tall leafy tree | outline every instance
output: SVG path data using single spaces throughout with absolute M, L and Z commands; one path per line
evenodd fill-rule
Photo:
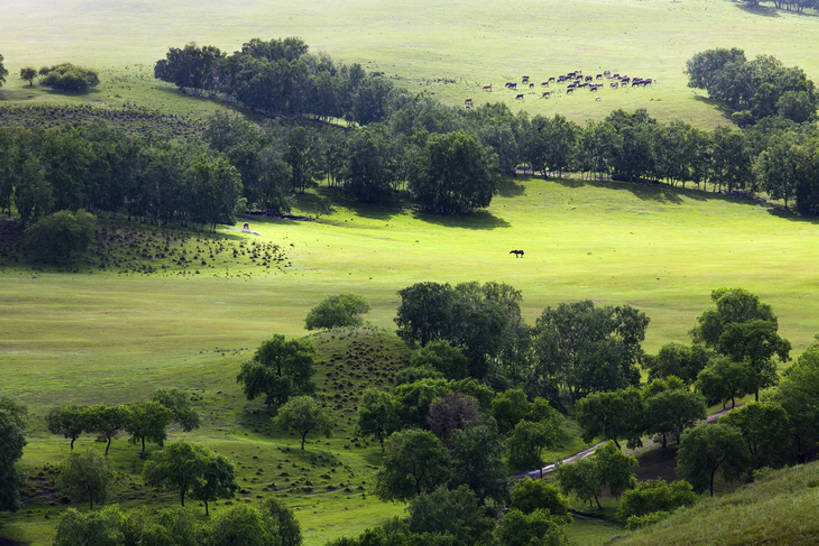
M 805 350 L 799 358 L 797 362 L 786 371 L 781 382 L 771 396 L 772 401 L 779 403 L 786 411 L 791 428 L 797 459 L 802 462 L 819 440 L 819 343 L 814 343 Z
M 416 429 L 408 429 L 392 434 L 388 440 L 382 465 L 376 474 L 376 494 L 384 500 L 407 500 L 418 494 L 431 491 L 448 480 L 447 457 L 445 450 L 436 436 L 430 432 Z
M 709 405 L 722 402 L 724 407 L 729 399 L 734 408 L 736 404 L 736 398 L 752 392 L 754 383 L 752 370 L 748 364 L 743 362 L 736 362 L 727 357 L 718 357 L 711 360 L 709 365 L 699 372 L 695 387 L 705 398 Z
M 97 434 L 101 437 L 106 439 L 105 457 L 109 456 L 108 455 L 112 439 L 116 436 L 118 432 L 124 429 L 128 421 L 129 415 L 128 408 L 122 405 L 112 406 L 99 405 L 87 407 L 87 423 L 85 431 Z
M 629 444 L 640 445 L 640 438 L 645 422 L 643 401 L 638 389 L 632 387 L 617 391 L 593 393 L 578 401 L 576 407 L 576 416 L 578 423 L 581 427 L 584 440 L 589 441 L 598 436 L 614 441 L 615 445 L 620 448 L 618 438 L 628 440 Z
M 504 448 L 496 426 L 491 418 L 483 418 L 454 431 L 451 438 L 449 453 L 449 486 L 465 485 L 475 492 L 481 500 L 492 499 L 499 503 L 507 497 L 508 489 L 507 467 L 503 460 Z
M 777 402 L 768 402 L 758 403 L 754 402 L 737 409 L 724 417 L 724 422 L 735 427 L 740 430 L 747 444 L 754 467 L 770 466 L 775 467 L 779 466 L 788 459 L 789 454 L 786 448 L 790 440 L 790 424 L 787 413 Z
M 59 408 L 54 408 L 49 411 L 46 416 L 46 422 L 48 430 L 53 434 L 61 434 L 66 438 L 71 438 L 70 449 L 73 451 L 74 444 L 76 440 L 88 427 L 88 408 L 79 406 L 73 405 Z
M 715 476 L 719 470 L 727 481 L 738 479 L 747 470 L 750 461 L 748 449 L 740 431 L 730 425 L 719 423 L 715 424 L 702 424 L 683 432 L 677 459 L 677 473 L 691 483 L 696 491 L 708 489 L 713 497 Z
M 409 505 L 409 527 L 412 532 L 419 534 L 428 533 L 434 535 L 439 534 L 452 536 L 455 544 L 462 545 L 487 543 L 495 524 L 494 520 L 484 507 L 479 505 L 479 500 L 474 491 L 464 485 L 451 489 L 441 486 L 432 491 L 422 493 L 412 499 Z
M 279 408 L 275 420 L 276 424 L 289 431 L 299 435 L 301 442 L 301 450 L 304 450 L 305 441 L 307 436 L 310 432 L 319 432 L 329 436 L 333 428 L 334 419 L 329 410 L 323 407 L 313 398 L 309 396 L 298 396 L 289 400 Z
M 398 405 L 396 398 L 392 394 L 373 388 L 369 388 L 364 391 L 358 407 L 358 432 L 363 435 L 376 437 L 383 452 L 385 439 L 399 428 Z
M 209 515 L 209 501 L 221 498 L 232 498 L 238 486 L 234 478 L 234 467 L 225 457 L 212 453 L 207 453 L 208 458 L 204 465 L 200 479 L 195 482 L 191 491 L 191 497 L 198 500 L 202 500 L 204 504 L 206 517 Z
M 683 380 L 687 385 L 696 381 L 697 375 L 708 363 L 709 353 L 701 344 L 695 344 L 688 346 L 674 342 L 663 345 L 656 356 L 645 360 L 644 365 L 648 370 L 650 379 L 665 378 L 669 376 L 675 376 Z
M 21 505 L 20 488 L 25 484 L 25 475 L 14 464 L 22 457 L 23 449 L 26 444 L 25 435 L 25 408 L 7 398 L 0 397 L 0 510 L 18 510 Z
M 243 364 L 237 378 L 237 382 L 241 383 L 246 397 L 250 400 L 264 394 L 267 407 L 271 409 L 284 403 L 293 395 L 313 393 L 314 386 L 311 380 L 315 355 L 315 350 L 309 342 L 302 340 L 286 340 L 281 334 L 276 334 L 270 339 L 263 342 L 257 350 L 252 360 Z
M 174 420 L 187 432 L 199 427 L 200 421 L 199 415 L 192 405 L 189 395 L 175 388 L 173 389 L 157 389 L 152 396 L 152 400 L 161 404 L 172 411 Z
M 71 453 L 63 464 L 57 479 L 57 487 L 64 495 L 75 501 L 88 501 L 90 511 L 94 506 L 94 501 L 101 502 L 105 500 L 108 495 L 110 485 L 113 479 L 113 474 L 106 461 L 89 450 L 83 453 Z
M 644 423 L 645 431 L 651 434 L 660 434 L 662 438 L 662 447 L 667 447 L 667 436 L 673 436 L 679 444 L 684 427 L 688 427 L 706 416 L 704 398 L 699 394 L 690 392 L 686 389 L 678 388 L 663 391 L 648 397 L 645 401 Z
M 146 458 L 145 446 L 147 440 L 156 443 L 162 446 L 167 435 L 166 428 L 173 420 L 173 412 L 169 409 L 156 401 L 149 401 L 128 406 L 128 416 L 125 429 L 131 436 L 130 442 L 141 444 L 140 458 Z

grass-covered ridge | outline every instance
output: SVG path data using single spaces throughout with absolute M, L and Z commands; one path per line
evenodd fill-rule
M 697 0 L 673 3 L 661 0 L 608 3 L 589 0 L 571 2 L 523 0 L 511 6 L 500 2 L 481 4 L 459 0 L 442 5 L 428 0 L 415 0 L 402 4 L 320 0 L 307 6 L 283 1 L 204 1 L 192 6 L 188 2 L 148 0 L 124 12 L 119 6 L 96 3 L 91 8 L 79 2 L 48 3 L 38 0 L 9 13 L 0 26 L 5 42 L 3 54 L 13 76 L 25 65 L 42 66 L 71 60 L 100 70 L 100 90 L 85 97 L 68 98 L 26 87 L 27 83 L 12 77 L 0 95 L 11 100 L 58 102 L 66 101 L 118 105 L 130 102 L 175 113 L 211 112 L 219 107 L 202 101 L 181 100 L 172 87 L 152 80 L 153 63 L 164 56 L 168 46 L 180 47 L 191 40 L 233 51 L 250 37 L 301 36 L 309 44 L 343 62 L 359 62 L 367 68 L 398 78 L 413 91 L 429 90 L 449 104 L 462 105 L 465 98 L 473 98 L 475 105 L 498 100 L 538 113 L 560 112 L 575 120 L 603 117 L 613 109 L 647 107 L 650 114 L 664 121 L 681 117 L 705 128 L 725 122 L 720 113 L 685 84 L 684 61 L 700 50 L 712 47 L 742 47 L 750 57 L 770 53 L 789 65 L 799 65 L 816 81 L 819 68 L 814 52 L 816 17 L 782 12 L 771 18 L 744 9 L 741 2 Z M 524 101 L 515 101 L 515 92 L 503 90 L 503 83 L 530 74 L 534 82 L 579 68 L 589 73 L 607 70 L 656 78 L 659 84 L 651 89 L 602 90 L 600 103 L 590 93 L 541 100 L 539 86 Z M 492 94 L 480 91 L 487 82 L 495 85 Z
M 819 461 L 808 464 L 782 469 L 726 495 L 709 498 L 703 497 L 694 507 L 678 510 L 670 517 L 657 523 L 618 539 L 618 544 L 791 544 L 814 544 L 819 531 L 819 522 L 816 517 L 816 508 L 819 503 Z

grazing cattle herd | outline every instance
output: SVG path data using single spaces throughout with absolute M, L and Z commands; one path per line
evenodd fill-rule
M 586 89 L 593 93 L 605 88 L 605 80 L 609 80 L 609 89 L 621 89 L 629 87 L 643 87 L 656 84 L 656 80 L 652 78 L 635 77 L 606 70 L 593 74 L 585 74 L 579 69 L 556 76 L 551 76 L 540 82 L 540 87 L 554 87 L 551 89 L 542 91 L 540 97 L 546 99 L 564 91 L 567 96 L 580 89 Z M 517 92 L 518 88 L 518 82 L 508 80 L 503 87 L 516 91 L 515 100 L 521 100 L 525 99 L 525 94 Z M 534 89 L 535 84 L 529 75 L 523 75 L 520 82 L 524 87 L 528 84 L 529 89 Z M 482 90 L 486 92 L 493 92 L 493 84 L 482 85 Z M 470 110 L 473 106 L 473 102 L 471 98 L 466 98 L 465 107 Z M 594 100 L 598 102 L 602 99 L 598 94 Z M 557 84 L 562 84 L 566 87 L 558 87 Z

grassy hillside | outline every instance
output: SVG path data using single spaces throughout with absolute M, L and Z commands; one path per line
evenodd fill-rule
M 429 91 L 450 104 L 462 105 L 466 96 L 478 103 L 502 100 L 517 109 L 546 113 L 561 112 L 576 120 L 602 117 L 613 109 L 646 107 L 660 121 L 681 118 L 706 128 L 725 121 L 717 110 L 685 84 L 684 61 L 705 48 L 738 46 L 750 55 L 773 54 L 787 64 L 802 66 L 813 80 L 819 79 L 819 60 L 814 52 L 817 17 L 781 12 L 769 17 L 744 10 L 741 3 L 728 0 L 628 0 L 624 1 L 580 0 L 568 3 L 559 0 L 477 3 L 465 0 L 443 3 L 426 0 L 395 2 L 317 0 L 306 4 L 275 0 L 204 0 L 193 4 L 180 0 L 144 0 L 129 2 L 126 10 L 117 2 L 31 0 L 8 8 L 0 24 L 2 51 L 12 75 L 0 98 L 14 101 L 81 102 L 115 106 L 133 103 L 179 113 L 203 115 L 221 107 L 205 101 L 182 100 L 171 87 L 152 80 L 152 65 L 172 46 L 180 47 L 190 41 L 217 46 L 231 52 L 251 37 L 301 36 L 317 51 L 325 51 L 344 62 L 357 62 L 395 78 L 411 89 Z M 650 89 L 600 90 L 601 102 L 594 101 L 595 94 L 559 95 L 542 101 L 539 86 L 522 101 L 516 101 L 514 92 L 503 90 L 503 82 L 529 75 L 536 81 L 578 68 L 590 73 L 605 70 L 658 79 L 658 85 Z M 52 64 L 65 60 L 101 69 L 101 89 L 84 97 L 66 97 L 28 88 L 14 77 L 22 66 Z M 482 93 L 480 87 L 493 82 L 494 93 Z
M 309 308 L 330 293 L 351 292 L 363 295 L 374 305 L 366 319 L 390 331 L 398 301 L 397 290 L 417 281 L 504 281 L 522 290 L 524 316 L 532 323 L 545 306 L 588 297 L 602 303 L 631 303 L 651 316 L 646 347 L 651 352 L 669 340 L 685 341 L 696 316 L 709 305 L 710 288 L 739 285 L 759 294 L 779 316 L 781 330 L 799 353 L 819 330 L 815 268 L 819 254 L 819 224 L 773 215 L 763 206 L 700 193 L 650 185 L 622 185 L 527 179 L 508 184 L 486 212 L 459 218 L 428 217 L 400 210 L 336 208 L 312 221 L 249 218 L 256 235 L 224 230 L 221 245 L 239 250 L 275 245 L 283 249 L 289 267 L 267 269 L 240 253 L 234 261 L 227 252 L 207 254 L 218 245 L 199 234 L 178 241 L 176 254 L 151 261 L 153 273 L 144 268 L 84 268 L 76 273 L 33 270 L 29 266 L 7 265 L 0 269 L 0 359 L 1 393 L 27 405 L 33 414 L 32 433 L 21 464 L 35 476 L 67 451 L 67 440 L 46 434 L 41 418 L 49 406 L 67 403 L 125 403 L 146 399 L 156 387 L 181 387 L 194 393 L 205 416 L 205 427 L 184 437 L 209 445 L 239 463 L 242 498 L 252 503 L 258 495 L 278 495 L 295 508 L 310 545 L 357 532 L 403 510 L 402 506 L 375 501 L 368 488 L 378 457 L 377 448 L 352 438 L 352 412 L 365 384 L 385 384 L 403 358 L 398 338 L 374 328 L 350 335 L 324 334 L 313 337 L 320 347 L 319 392 L 340 414 L 338 435 L 309 445 L 307 454 L 295 453 L 296 440 L 276 433 L 259 412 L 260 403 L 246 404 L 234 380 L 240 364 L 270 334 L 304 335 L 303 320 Z M 60 509 L 47 494 L 43 502 L 1 521 L 10 521 L 2 533 L 39 543 L 48 541 Z M 178 262 L 182 247 L 192 254 L 198 246 L 205 260 L 220 264 L 197 275 Z M 137 449 L 118 439 L 113 456 L 122 471 L 138 468 Z M 327 195 L 322 192 L 303 196 L 299 213 L 314 215 Z M 132 251 L 145 255 L 158 244 L 147 229 Z M 118 496 L 126 506 L 143 505 L 147 499 L 126 489 Z M 579 531 L 593 537 L 609 531 L 590 524 Z M 160 494 L 148 503 L 173 503 L 173 495 Z M 509 248 L 525 248 L 523 260 L 508 255 Z M 85 436 L 79 446 L 93 445 L 93 439 Z
M 667 544 L 671 545 L 684 544 L 815 544 L 819 531 L 819 521 L 816 517 L 816 508 L 819 504 L 819 461 L 778 471 L 769 476 L 726 495 L 713 498 L 704 498 L 693 507 L 677 511 L 667 519 L 637 532 L 618 537 L 617 544 Z

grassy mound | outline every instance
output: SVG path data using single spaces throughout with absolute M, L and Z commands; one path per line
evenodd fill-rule
M 703 497 L 695 506 L 677 511 L 671 517 L 621 538 L 617 544 L 814 544 L 819 533 L 819 521 L 816 517 L 816 508 L 819 504 L 819 461 L 777 471 L 732 493 L 712 498 Z

